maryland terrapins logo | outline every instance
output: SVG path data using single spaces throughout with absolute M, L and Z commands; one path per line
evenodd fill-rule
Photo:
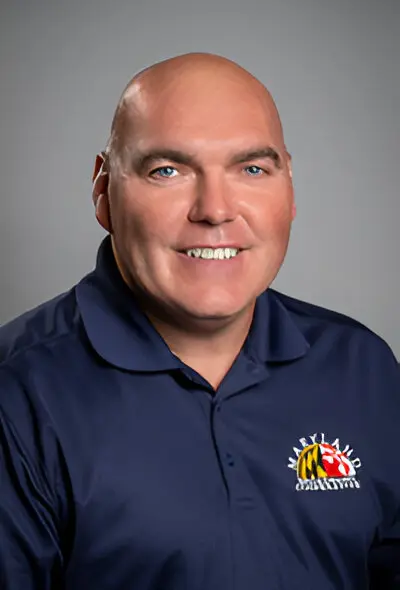
M 362 466 L 359 458 L 352 458 L 354 450 L 348 445 L 341 450 L 338 438 L 330 444 L 323 433 L 300 439 L 300 440 L 302 448 L 293 447 L 295 458 L 290 456 L 288 467 L 296 471 L 298 481 L 296 485 L 296 490 L 336 490 L 348 488 L 360 488 L 360 484 L 356 477 L 356 470 Z

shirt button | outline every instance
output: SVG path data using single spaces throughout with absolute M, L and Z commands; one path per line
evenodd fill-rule
M 233 456 L 229 453 L 226 453 L 226 458 L 228 466 L 233 467 L 235 463 L 234 462 Z

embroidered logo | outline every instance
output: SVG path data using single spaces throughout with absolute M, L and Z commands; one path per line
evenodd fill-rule
M 294 457 L 290 457 L 288 467 L 297 472 L 297 479 L 296 490 L 321 491 L 339 490 L 347 488 L 360 488 L 360 483 L 356 477 L 357 471 L 361 466 L 361 459 L 352 457 L 354 450 L 348 445 L 341 449 L 338 438 L 331 443 L 325 439 L 325 434 L 321 433 L 300 439 L 301 448 L 293 447 Z

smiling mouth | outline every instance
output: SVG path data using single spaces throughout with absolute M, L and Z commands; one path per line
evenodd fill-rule
M 222 247 L 224 248 L 194 248 L 182 251 L 185 254 L 189 257 L 200 259 L 209 260 L 227 260 L 235 257 L 243 250 L 236 248 Z

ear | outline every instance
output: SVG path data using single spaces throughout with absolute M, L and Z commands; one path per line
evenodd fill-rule
M 286 151 L 286 162 L 290 179 L 292 179 L 292 157 L 290 153 Z
M 109 202 L 109 195 L 108 191 L 109 183 L 109 174 L 106 168 L 106 154 L 102 152 L 96 155 L 96 159 L 92 177 L 92 197 L 95 209 L 96 218 L 98 222 L 108 233 L 112 233 Z
M 287 164 L 288 172 L 291 182 L 293 177 L 292 170 L 292 158 L 290 153 L 286 152 L 287 160 Z M 297 210 L 296 204 L 294 199 L 293 197 L 292 212 L 292 221 L 294 220 L 296 216 Z

